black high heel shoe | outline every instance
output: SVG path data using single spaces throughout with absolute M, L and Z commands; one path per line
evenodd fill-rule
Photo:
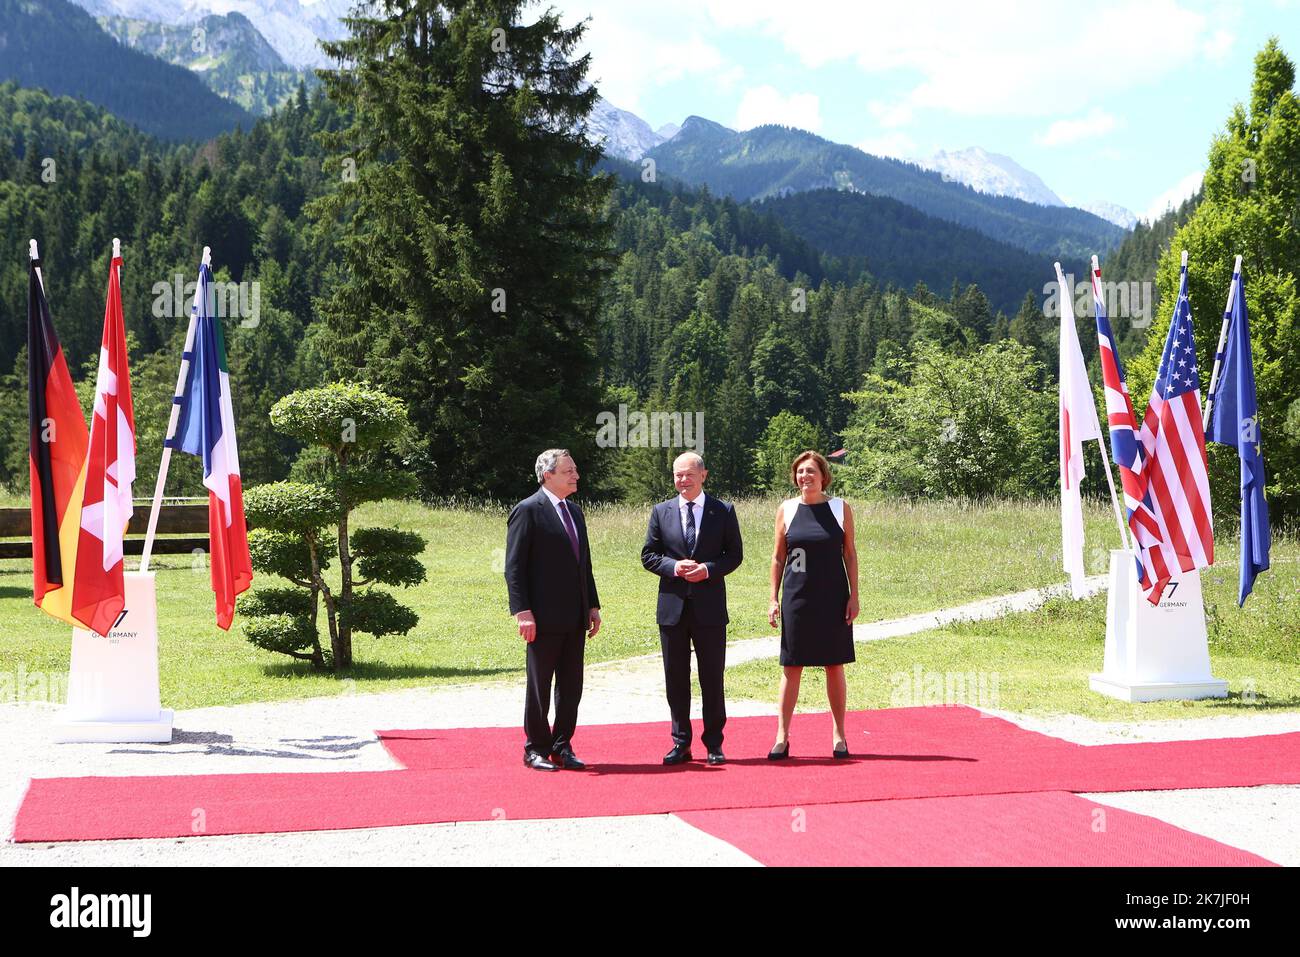
M 767 759 L 774 761 L 787 759 L 790 755 L 790 748 L 788 739 L 786 740 L 784 750 L 779 751 L 774 748 L 767 754 Z
M 837 748 L 833 748 L 832 755 L 834 759 L 846 759 L 851 756 L 847 746 L 847 742 L 844 742 L 843 750 Z

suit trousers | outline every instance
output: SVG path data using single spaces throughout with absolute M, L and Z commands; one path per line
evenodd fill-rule
M 667 696 L 672 722 L 671 734 L 675 744 L 687 746 L 692 742 L 690 662 L 693 643 L 702 695 L 704 729 L 701 739 L 708 750 L 720 750 L 726 718 L 724 697 L 725 643 L 726 625 L 700 625 L 695 622 L 692 598 L 684 600 L 680 621 L 675 625 L 660 625 L 661 643 Z
M 582 694 L 586 629 L 579 628 L 568 632 L 560 631 L 538 632 L 534 641 L 527 645 L 526 660 L 527 691 L 524 717 L 525 755 L 531 750 L 544 756 L 569 748 L 576 728 L 579 702 Z M 553 728 L 548 719 L 552 683 L 554 679 L 555 720 Z

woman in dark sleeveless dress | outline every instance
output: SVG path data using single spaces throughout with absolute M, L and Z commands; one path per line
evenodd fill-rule
M 798 696 L 804 666 L 825 666 L 828 699 L 833 718 L 833 756 L 840 759 L 850 756 L 845 738 L 846 682 L 843 665 L 855 661 L 852 623 L 858 612 L 857 564 L 851 508 L 842 499 L 831 499 L 826 493 L 831 484 L 830 463 L 816 451 L 805 451 L 795 458 L 790 471 L 800 495 L 777 508 L 769 620 L 774 628 L 780 620 L 782 675 L 779 700 L 779 721 L 776 743 L 768 757 L 774 760 L 789 757 L 788 730 Z

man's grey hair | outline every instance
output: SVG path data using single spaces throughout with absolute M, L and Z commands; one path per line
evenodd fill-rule
M 685 460 L 693 460 L 691 464 L 703 470 L 705 466 L 704 460 L 700 454 L 694 451 L 686 451 L 677 456 L 673 463 L 674 467 L 678 461 Z
M 572 456 L 567 449 L 556 449 L 544 450 L 537 458 L 535 464 L 535 474 L 539 485 L 543 483 L 544 473 L 555 471 L 559 458 Z

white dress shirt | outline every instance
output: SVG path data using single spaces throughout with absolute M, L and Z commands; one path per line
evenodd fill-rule
M 567 530 L 563 512 L 567 511 L 567 505 L 561 507 L 561 503 L 565 501 L 557 496 L 543 485 L 542 490 L 550 500 L 554 509 L 562 524 Z
M 703 513 L 704 493 L 701 491 L 695 500 L 689 500 L 679 493 L 676 502 L 683 539 L 685 538 L 687 523 L 686 510 L 688 506 L 693 510 L 696 543 L 698 544 Z M 676 568 L 680 568 L 681 561 L 679 561 Z

